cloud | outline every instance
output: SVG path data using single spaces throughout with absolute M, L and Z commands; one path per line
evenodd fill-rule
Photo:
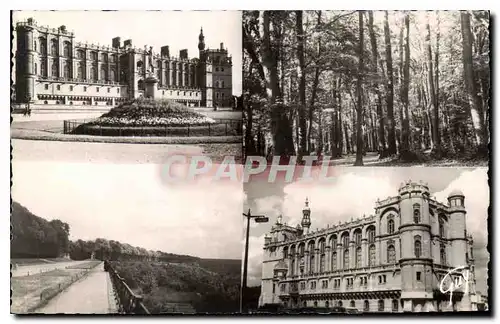
M 240 184 L 232 182 L 217 183 L 199 182 L 193 185 L 177 186 L 164 186 L 158 172 L 158 165 L 150 164 L 117 165 L 113 164 L 40 162 L 23 162 L 13 161 L 13 199 L 25 206 L 38 216 L 49 219 L 57 218 L 70 224 L 71 239 L 94 239 L 99 237 L 116 240 L 149 249 L 210 258 L 239 258 L 241 254 L 241 219 L 233 212 L 240 209 L 243 201 L 243 195 Z

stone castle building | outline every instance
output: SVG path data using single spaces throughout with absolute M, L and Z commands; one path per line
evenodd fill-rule
M 73 33 L 68 31 L 65 26 L 54 28 L 40 26 L 31 18 L 24 22 L 19 22 L 16 26 L 17 49 L 15 55 L 15 99 L 17 103 L 31 103 L 45 105 L 81 105 L 104 106 L 114 105 L 129 99 L 137 98 L 145 95 L 146 83 L 152 77 L 156 80 L 153 95 L 157 99 L 168 99 L 196 107 L 232 106 L 232 59 L 222 42 L 219 49 L 205 49 L 205 38 L 201 29 L 198 40 L 199 58 L 189 58 L 187 49 L 181 50 L 177 58 L 170 54 L 169 46 L 162 46 L 159 54 L 153 53 L 152 48 L 139 49 L 132 45 L 132 40 L 126 40 L 122 43 L 119 37 L 113 38 L 111 46 L 96 45 L 77 42 Z
M 265 239 L 261 289 L 259 306 L 270 304 L 281 304 L 288 308 L 307 307 L 330 307 L 334 306 L 353 307 L 364 312 L 412 312 L 477 310 L 474 300 L 469 297 L 475 293 L 474 260 L 471 237 L 466 232 L 466 221 L 465 196 L 459 191 L 454 191 L 449 195 L 447 205 L 432 199 L 427 184 L 408 182 L 400 187 L 398 195 L 376 203 L 374 215 L 310 232 L 311 212 L 307 198 L 301 223 L 295 227 L 283 224 L 280 217 Z M 441 293 L 440 284 L 444 277 L 443 291 L 447 291 L 452 279 L 457 285 L 464 284 L 453 292 L 450 306 L 450 293 Z M 462 277 L 458 272 L 451 276 L 446 276 L 451 269 L 468 266 Z M 468 275 L 468 285 L 464 278 Z

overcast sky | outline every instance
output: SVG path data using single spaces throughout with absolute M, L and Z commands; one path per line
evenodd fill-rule
M 331 184 L 322 184 L 314 186 L 297 183 L 271 185 L 266 182 L 251 182 L 244 184 L 246 194 L 243 210 L 251 208 L 252 214 L 263 214 L 270 217 L 269 223 L 252 223 L 249 253 L 249 285 L 260 285 L 261 267 L 264 239 L 264 235 L 269 232 L 279 214 L 283 213 L 283 221 L 293 226 L 300 222 L 306 196 L 309 198 L 311 211 L 311 230 L 324 228 L 329 224 L 335 224 L 374 213 L 374 208 L 377 198 L 384 199 L 390 196 L 396 196 L 400 183 L 410 179 L 417 182 L 421 180 L 428 183 L 432 194 L 440 202 L 447 203 L 447 195 L 455 188 L 463 190 L 467 212 L 467 228 L 474 240 L 476 266 L 477 290 L 486 293 L 487 265 L 489 255 L 486 249 L 488 228 L 487 223 L 489 200 L 487 168 L 470 169 L 464 168 L 422 168 L 416 167 L 376 168 L 336 168 L 335 182 Z
M 56 219 L 66 222 L 70 225 L 70 239 L 92 240 L 98 238 L 114 240 L 148 249 L 207 258 L 221 258 L 240 259 L 242 248 L 241 241 L 242 233 L 241 216 L 236 211 L 242 210 L 243 196 L 241 183 L 233 182 L 208 183 L 200 182 L 190 185 L 170 187 L 164 184 L 160 176 L 160 164 L 116 164 L 49 162 L 26 162 L 14 160 L 12 165 L 13 171 L 12 199 L 20 203 L 36 215 L 49 220 Z
M 242 51 L 241 12 L 236 11 L 100 11 L 15 11 L 13 15 L 13 22 L 24 21 L 30 17 L 34 18 L 39 25 L 47 25 L 54 28 L 65 25 L 68 30 L 74 32 L 76 41 L 78 41 L 111 46 L 113 37 L 121 37 L 122 42 L 128 39 L 132 39 L 133 45 L 142 49 L 146 45 L 153 46 L 154 52 L 159 53 L 161 46 L 170 45 L 170 55 L 178 57 L 180 49 L 187 49 L 190 57 L 198 57 L 198 35 L 202 26 L 204 31 L 206 48 L 219 48 L 221 41 L 232 56 L 233 62 L 233 94 L 241 95 Z

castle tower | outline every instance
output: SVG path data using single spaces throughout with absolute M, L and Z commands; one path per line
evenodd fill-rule
M 304 234 L 308 234 L 309 232 L 310 227 L 311 223 L 310 218 L 310 211 L 308 199 L 306 196 L 305 206 L 302 211 L 303 215 L 303 217 L 301 223 L 302 227 L 304 231 Z
M 453 190 L 448 197 L 449 209 L 450 213 L 449 218 L 449 231 L 448 240 L 451 244 L 450 267 L 455 268 L 469 266 L 467 254 L 470 251 L 467 237 L 466 226 L 466 212 L 464 203 L 465 197 L 461 191 L 457 190 Z M 476 289 L 471 289 L 471 285 L 474 281 L 473 273 L 469 267 L 465 273 L 467 274 L 469 285 L 458 290 L 459 292 L 464 293 L 463 297 L 457 304 L 457 309 L 460 311 L 471 311 L 472 309 L 470 294 Z
M 37 71 L 35 70 L 36 64 L 35 62 L 38 61 L 38 57 L 36 45 L 36 41 L 34 35 L 35 27 L 34 29 L 35 22 L 31 17 L 26 22 L 18 23 L 16 28 L 17 38 L 16 63 L 16 103 L 27 103 L 35 100 L 36 93 L 35 92 L 35 78 Z
M 428 200 L 429 196 L 429 189 L 426 185 L 414 183 L 410 181 L 401 186 L 399 190 L 400 202 L 400 216 L 401 220 L 399 228 L 401 240 L 401 257 L 400 261 L 401 273 L 401 299 L 403 311 L 410 312 L 423 312 L 434 311 L 435 307 L 433 299 L 433 275 L 432 268 L 433 262 L 431 250 L 431 231 L 429 205 Z

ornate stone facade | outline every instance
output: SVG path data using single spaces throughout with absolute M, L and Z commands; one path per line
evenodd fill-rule
M 330 307 L 335 306 L 354 307 L 361 311 L 374 312 L 404 312 L 470 310 L 475 309 L 469 297 L 475 293 L 474 260 L 472 249 L 472 237 L 467 235 L 465 224 L 466 212 L 464 202 L 465 198 L 461 192 L 455 191 L 450 194 L 446 205 L 431 198 L 427 184 L 408 182 L 400 187 L 398 195 L 376 203 L 374 215 L 310 232 L 312 214 L 307 199 L 301 223 L 295 227 L 280 223 L 280 217 L 265 239 L 260 305 L 281 303 L 290 308 L 303 307 Z M 467 265 L 469 272 L 469 283 L 453 292 L 451 306 L 450 295 L 441 293 L 440 283 L 450 270 Z M 451 277 L 458 282 L 461 277 L 458 273 Z M 447 288 L 449 283 L 447 278 L 443 288 Z
M 68 31 L 65 26 L 54 28 L 38 26 L 32 18 L 16 24 L 17 50 L 15 55 L 16 67 L 16 102 L 51 105 L 82 105 L 101 106 L 114 105 L 125 100 L 139 97 L 144 95 L 146 80 L 153 72 L 158 81 L 155 93 L 155 99 L 168 99 L 196 107 L 231 106 L 233 102 L 232 93 L 232 60 L 222 43 L 219 49 L 205 49 L 204 37 L 202 29 L 199 36 L 199 58 L 189 58 L 187 49 L 181 50 L 178 57 L 170 56 L 169 46 L 163 46 L 160 53 L 154 53 L 151 47 L 142 49 L 134 47 L 131 40 L 125 40 L 122 45 L 119 37 L 113 38 L 111 46 L 106 46 L 76 42 L 74 34 Z

